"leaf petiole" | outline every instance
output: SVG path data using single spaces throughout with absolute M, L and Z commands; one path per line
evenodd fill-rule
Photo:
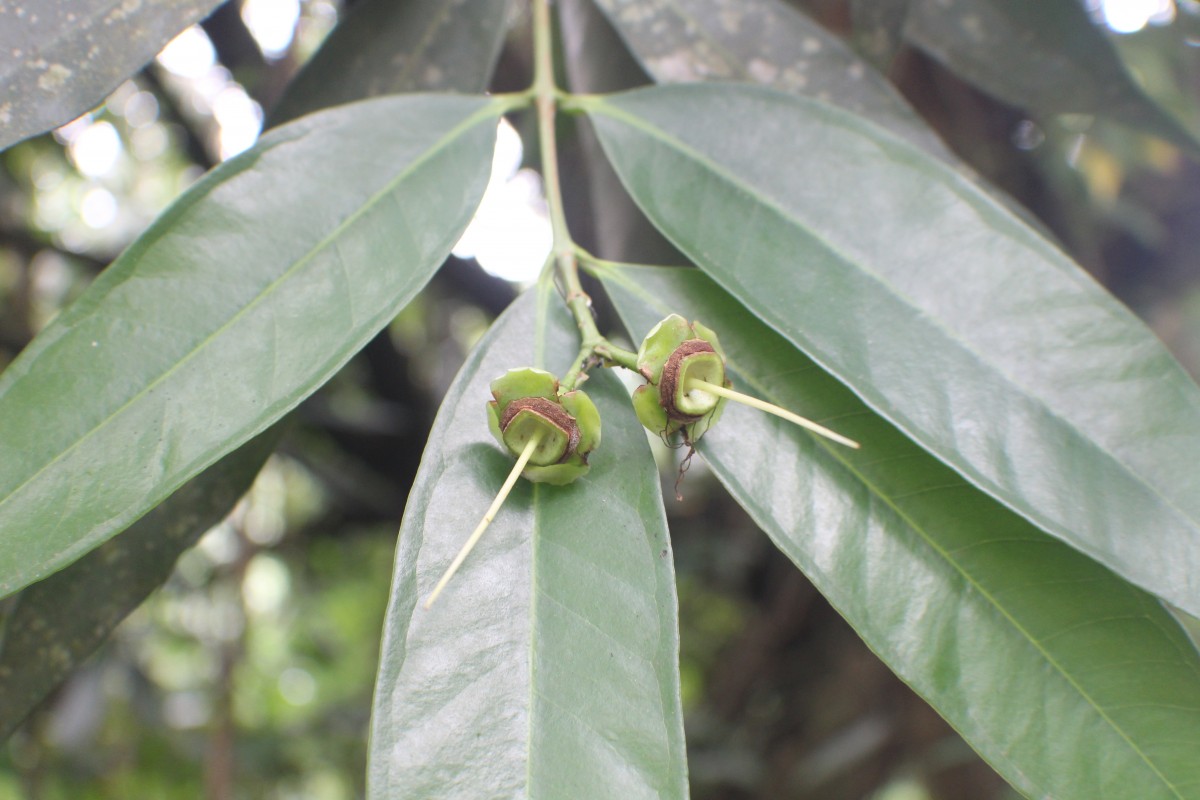
M 779 417 L 841 444 L 856 449 L 860 447 L 859 443 L 794 413 L 764 401 L 718 385 L 694 378 L 687 381 L 685 391 L 699 390 L 726 398 Z
M 479 540 L 500 509 L 542 439 L 543 431 L 537 431 L 526 444 L 503 485 L 479 524 L 463 546 L 440 579 L 424 604 L 424 609 L 429 609 Z

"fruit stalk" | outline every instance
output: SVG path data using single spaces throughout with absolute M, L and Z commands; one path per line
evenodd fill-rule
M 440 579 L 424 604 L 424 609 L 429 609 L 480 539 L 487 528 L 494 519 L 541 440 L 542 436 L 539 432 L 528 441 L 499 492 L 477 527 L 465 543 Z
M 854 449 L 860 449 L 860 444 L 817 423 L 787 410 L 753 397 L 722 386 L 696 379 L 690 379 L 686 386 L 686 391 L 704 391 L 748 406 L 784 419 L 838 443 Z

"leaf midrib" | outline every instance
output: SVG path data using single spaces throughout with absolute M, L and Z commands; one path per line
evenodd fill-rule
M 541 495 L 542 488 L 540 483 L 532 482 L 531 497 L 533 524 L 530 536 L 530 573 L 528 626 L 529 630 L 528 665 L 528 686 L 526 748 L 526 790 L 530 791 L 533 786 L 533 749 L 535 716 L 534 711 L 536 698 L 539 694 L 536 688 L 536 665 L 537 627 L 536 623 L 538 590 L 538 552 L 539 532 L 541 528 Z M 544 340 L 544 332 L 540 332 L 535 335 L 535 342 L 540 345 Z
M 761 205 L 803 230 L 810 232 L 832 254 L 888 290 L 917 316 L 924 318 L 981 365 L 985 366 L 1048 412 L 1049 416 L 1080 440 L 1088 443 L 1105 456 L 1132 482 L 1142 487 L 1183 520 L 1185 527 L 1200 535 L 1200 525 L 1155 486 L 1145 481 L 1104 443 L 1086 435 L 1072 422 L 1064 418 L 1057 409 L 1050 407 L 1039 395 L 1031 393 L 1023 384 L 995 365 L 941 324 L 939 320 L 925 314 L 908 300 L 906 295 L 894 290 L 891 283 L 877 273 L 844 254 L 817 233 L 795 219 L 771 199 L 767 198 L 698 151 L 642 118 L 610 105 L 601 99 L 587 102 L 584 106 L 589 113 L 599 112 L 620 120 L 673 148 L 710 171 L 716 176 L 753 198 Z M 1013 508 L 1039 526 L 1061 532 L 1061 538 L 1094 557 L 1107 557 L 1111 554 L 1095 551 L 1091 544 L 1068 537 L 1065 526 L 1056 521 L 1044 519 L 1035 507 L 1024 507 L 1023 511 L 983 486 L 979 476 L 969 464 L 962 464 L 941 453 L 941 448 L 929 448 L 947 463 L 955 465 L 960 474 L 972 477 L 972 484 L 1008 507 Z M 863 397 L 867 405 L 906 432 L 914 433 Z M 739 296 L 720 275 L 712 274 L 712 278 L 733 296 Z M 808 355 L 830 374 L 840 374 L 814 355 Z M 977 198 L 995 208 L 992 200 L 984 194 Z M 763 320 L 770 327 L 790 342 L 792 338 Z M 895 138 L 895 142 L 911 150 L 911 145 Z M 838 114 L 847 113 L 825 106 Z M 913 437 L 924 443 L 924 437 Z
M 488 118 L 499 114 L 504 105 L 500 100 L 493 100 L 452 128 L 432 146 L 411 162 L 406 167 L 290 266 L 233 315 L 188 351 L 172 365 L 59 453 L 45 463 L 0 500 L 0 510 L 17 496 L 23 489 L 145 397 L 182 368 L 241 319 L 272 295 L 276 288 L 291 277 L 331 244 L 335 244 L 345 231 L 396 189 L 403 180 L 467 131 Z

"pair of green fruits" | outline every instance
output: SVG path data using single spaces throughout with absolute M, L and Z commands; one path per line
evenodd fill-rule
M 552 374 L 535 368 L 513 369 L 490 384 L 494 400 L 487 404 L 490 431 L 512 455 L 519 458 L 536 441 L 521 474 L 530 481 L 562 485 L 573 482 L 588 471 L 587 455 L 601 442 L 600 417 L 595 405 L 581 389 L 560 392 L 558 381 Z M 689 324 L 684 318 L 673 314 L 656 325 L 642 343 L 637 353 L 637 369 L 648 383 L 635 389 L 632 400 L 638 418 L 647 429 L 667 439 L 682 430 L 685 444 L 695 443 L 716 421 L 726 400 L 713 391 L 730 387 L 725 374 L 725 357 L 715 333 L 699 322 Z
M 533 367 L 511 370 L 490 384 L 493 400 L 488 403 L 488 423 L 493 436 L 518 460 L 485 516 L 441 578 L 424 605 L 430 607 L 495 516 L 519 476 L 535 482 L 563 485 L 573 482 L 588 472 L 588 455 L 601 443 L 600 413 L 582 389 L 563 391 L 553 374 Z M 647 382 L 634 391 L 632 401 L 639 420 L 649 430 L 667 440 L 681 432 L 683 443 L 691 448 L 716 422 L 726 401 L 731 399 L 776 415 L 847 446 L 857 448 L 859 444 L 792 412 L 731 390 L 726 373 L 726 358 L 715 332 L 698 322 L 690 323 L 674 313 L 657 324 L 644 339 L 637 353 L 636 369 Z

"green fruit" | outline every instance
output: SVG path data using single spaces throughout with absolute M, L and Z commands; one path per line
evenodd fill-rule
M 726 400 L 694 385 L 693 380 L 725 387 L 731 385 L 726 376 L 724 352 L 715 333 L 699 322 L 689 323 L 681 316 L 673 314 L 657 324 L 644 339 L 638 351 L 638 370 L 649 383 L 634 391 L 633 402 L 636 414 L 645 427 L 666 439 L 682 430 L 686 444 L 693 444 L 715 423 Z
M 582 390 L 560 393 L 557 379 L 550 373 L 532 367 L 510 371 L 492 382 L 491 389 L 494 400 L 488 403 L 489 428 L 497 439 L 513 456 L 518 458 L 532 438 L 540 438 L 522 474 L 527 480 L 561 485 L 573 482 L 588 471 L 587 456 L 600 443 L 600 419 L 598 409 Z

